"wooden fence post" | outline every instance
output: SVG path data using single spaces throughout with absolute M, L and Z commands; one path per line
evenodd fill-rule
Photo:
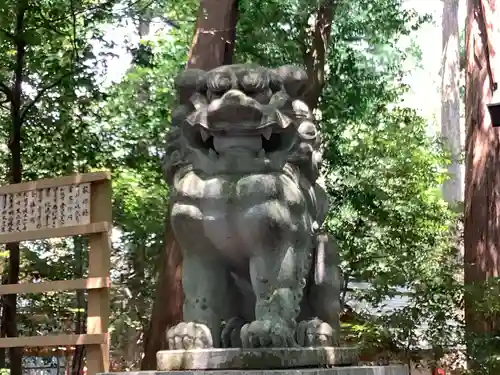
M 29 241 L 48 238 L 68 237 L 78 235 L 89 235 L 89 278 L 69 280 L 43 281 L 39 283 L 23 283 L 11 285 L 0 285 L 0 295 L 40 293 L 68 290 L 88 290 L 87 323 L 87 334 L 69 334 L 23 337 L 0 338 L 0 348 L 21 347 L 43 347 L 87 345 L 87 374 L 92 375 L 109 370 L 109 350 L 110 340 L 108 331 L 110 308 L 110 257 L 111 249 L 110 238 L 112 227 L 112 193 L 110 172 L 102 171 L 8 185 L 0 187 L 0 243 Z
M 89 375 L 94 375 L 100 372 L 107 372 L 109 369 L 109 335 L 108 331 L 110 308 L 110 304 L 109 289 L 96 289 L 88 291 L 88 306 L 87 329 L 87 334 L 106 334 L 106 339 L 104 344 L 98 345 L 91 345 L 87 347 L 87 369 Z M 110 242 L 111 230 L 111 226 L 108 232 L 93 233 L 89 237 L 89 277 L 107 277 L 110 273 L 110 264 L 111 246 Z M 92 184 L 91 217 L 91 222 L 112 222 L 112 192 L 110 180 L 103 180 Z

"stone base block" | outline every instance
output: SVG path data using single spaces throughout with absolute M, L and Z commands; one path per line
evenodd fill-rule
M 393 366 L 359 366 L 337 367 L 318 369 L 304 369 L 260 370 L 219 370 L 205 371 L 201 370 L 195 371 L 150 371 L 128 372 L 123 372 L 105 373 L 101 375 L 409 375 L 408 367 L 404 366 L 395 365 Z
M 313 347 L 309 348 L 300 347 L 296 348 L 272 348 L 242 349 L 238 348 L 228 349 L 220 349 L 174 350 L 166 350 L 157 352 L 157 369 L 161 371 L 196 370 L 225 370 L 230 369 L 247 370 L 325 367 L 353 365 L 358 363 L 358 349 L 353 347 Z

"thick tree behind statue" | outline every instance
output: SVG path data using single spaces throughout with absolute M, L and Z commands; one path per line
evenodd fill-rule
M 181 269 L 182 256 L 178 245 L 173 235 L 171 226 L 167 215 L 165 226 L 165 246 L 164 257 L 160 271 L 159 280 L 149 328 L 145 339 L 144 350 L 145 354 L 141 364 L 141 370 L 156 370 L 156 352 L 165 347 L 165 333 L 167 329 L 182 320 L 182 314 L 183 294 L 181 282 Z M 195 30 L 186 68 L 195 68 L 205 70 L 209 70 L 215 67 L 232 63 L 236 32 L 238 0 L 201 0 Z
M 500 175 L 498 171 L 500 160 L 499 150 L 500 146 L 499 129 L 493 127 L 485 105 L 491 102 L 495 83 L 498 84 L 498 58 L 495 51 L 499 41 L 497 20 L 500 13 L 496 0 L 467 0 L 466 42 L 466 130 L 466 159 L 464 233 L 465 269 L 465 283 L 469 286 L 476 285 L 474 289 L 466 289 L 465 302 L 466 332 L 471 340 L 476 335 L 498 331 L 498 316 L 488 315 L 481 311 L 480 304 L 483 300 L 481 283 L 500 277 L 500 266 L 498 259 L 500 248 L 500 223 L 498 219 L 500 212 Z M 476 345 L 472 342 L 468 343 L 468 354 L 473 358 L 484 345 L 482 340 L 480 345 Z M 475 367 L 477 363 L 472 362 L 470 367 Z
M 194 37 L 189 54 L 189 59 L 186 68 L 195 68 L 205 70 L 209 70 L 215 67 L 232 63 L 238 17 L 238 0 L 201 0 Z M 148 370 L 156 370 L 156 352 L 166 347 L 165 334 L 167 328 L 174 325 L 182 319 L 182 309 L 183 297 L 182 292 L 180 266 L 182 259 L 179 248 L 171 232 L 170 223 L 167 223 L 165 253 L 165 257 L 159 277 L 159 281 L 149 329 L 145 341 L 145 355 L 141 364 L 141 369 Z M 331 27 L 338 5 L 337 1 L 321 0 L 316 7 L 312 7 L 313 14 L 306 19 L 314 19 L 314 23 L 304 26 L 303 43 L 300 43 L 304 50 L 304 62 L 309 80 L 304 98 L 310 109 L 315 109 L 325 82 L 325 61 L 330 40 Z M 202 48 L 209 45 L 211 48 Z

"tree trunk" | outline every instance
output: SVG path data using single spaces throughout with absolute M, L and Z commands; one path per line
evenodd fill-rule
M 451 156 L 451 163 L 448 167 L 448 172 L 451 178 L 444 182 L 442 190 L 445 201 L 453 204 L 463 200 L 463 174 L 460 160 L 461 156 L 460 102 L 459 87 L 460 68 L 459 65 L 459 35 L 458 18 L 459 0 L 443 0 L 442 28 L 442 50 L 441 79 L 441 134 L 444 144 Z
M 231 64 L 233 59 L 234 46 L 236 38 L 236 30 L 238 15 L 238 0 L 201 0 L 194 34 L 186 68 L 196 68 L 206 70 L 210 70 L 222 65 Z
M 141 370 L 156 370 L 156 352 L 165 347 L 165 333 L 167 329 L 182 320 L 182 308 L 184 296 L 182 291 L 181 274 L 182 255 L 179 246 L 175 240 L 167 213 L 165 228 L 165 248 L 151 319 L 148 330 L 145 335 L 144 350 L 145 354 L 141 364 Z M 219 66 L 232 63 L 236 33 L 236 28 L 238 16 L 238 0 L 201 0 L 195 30 L 186 68 L 194 68 L 209 70 Z
M 201 0 L 194 37 L 186 67 L 209 70 L 221 65 L 232 64 L 238 14 L 238 0 L 217 0 Z M 182 319 L 182 301 L 183 297 L 181 281 L 181 268 L 182 256 L 179 248 L 172 234 L 172 229 L 167 221 L 166 249 L 164 269 L 160 272 L 158 289 L 149 329 L 145 342 L 145 355 L 140 368 L 146 370 L 156 369 L 155 354 L 165 345 L 164 334 L 166 329 Z M 325 65 L 332 24 L 338 2 L 334 0 L 322 0 L 316 9 L 314 26 L 310 29 L 307 37 L 311 42 L 311 46 L 304 51 L 304 61 L 310 81 L 304 99 L 311 109 L 316 108 L 325 82 Z M 166 299 L 160 297 L 167 295 L 172 297 Z
M 500 276 L 499 252 L 500 248 L 500 175 L 498 171 L 500 163 L 500 129 L 493 128 L 486 106 L 492 99 L 493 84 L 496 82 L 493 69 L 498 65 L 498 59 L 494 62 L 497 30 L 492 24 L 500 15 L 495 10 L 495 0 L 467 0 L 466 42 L 466 57 L 467 61 L 466 72 L 466 172 L 464 226 L 465 270 L 465 281 L 467 286 L 477 285 L 492 277 Z M 467 292 L 465 296 L 465 308 L 466 328 L 469 339 L 472 335 L 490 331 L 495 322 L 482 316 L 476 307 L 481 300 L 481 292 L 475 289 L 474 293 Z
M 158 283 L 155 296 L 150 323 L 145 336 L 144 347 L 144 357 L 141 363 L 141 370 L 156 370 L 156 352 L 166 347 L 165 342 L 167 328 L 178 323 L 182 320 L 182 312 L 183 294 L 181 280 L 181 269 L 182 255 L 173 235 L 168 217 L 165 224 L 165 241 L 166 247 L 162 257 L 163 259 L 159 274 Z
M 0 329 L 0 337 L 2 338 L 6 336 L 5 329 L 6 325 L 5 321 L 6 317 L 6 311 L 5 313 L 6 305 L 6 296 L 1 297 L 1 306 Z M 6 368 L 6 349 L 4 348 L 0 348 L 0 369 Z M 8 268 L 4 268 L 6 269 L 2 270 L 2 274 L 1 281 L 2 285 L 8 284 L 7 279 L 7 275 L 3 272 Z
M 331 29 L 336 10 L 338 5 L 338 1 L 332 0 L 321 0 L 313 16 L 314 20 L 313 26 L 306 33 L 305 38 L 311 41 L 309 46 L 304 39 L 304 44 L 306 48 L 303 52 L 305 64 L 309 80 L 305 94 L 304 100 L 312 111 L 318 106 L 321 93 L 326 81 L 325 70 L 328 49 L 331 38 Z
M 10 171 L 9 182 L 13 184 L 22 182 L 22 162 L 21 158 L 22 148 L 21 144 L 22 108 L 22 88 L 26 49 L 26 44 L 24 38 L 24 26 L 25 14 L 27 10 L 27 1 L 19 1 L 16 14 L 16 26 L 14 36 L 16 48 L 14 75 L 14 81 L 10 92 L 11 116 L 11 133 L 8 147 L 10 151 Z M 4 300 L 5 328 L 5 333 L 7 337 L 17 337 L 17 294 L 6 295 Z M 9 266 L 7 278 L 7 284 L 17 284 L 19 280 L 20 256 L 19 243 L 8 243 L 6 247 L 9 252 Z M 22 348 L 9 348 L 10 372 L 11 375 L 22 375 Z
M 87 248 L 85 239 L 75 236 L 73 238 L 75 258 L 74 270 L 75 278 L 83 278 L 84 272 L 84 259 L 83 255 L 84 247 Z M 85 314 L 81 312 L 85 310 L 85 298 L 83 290 L 77 290 L 75 293 L 77 305 L 77 312 L 75 318 L 75 334 L 81 334 L 85 333 Z M 85 350 L 85 346 L 79 344 L 75 349 L 71 363 L 71 375 L 78 375 L 82 374 Z
M 41 86 L 32 100 L 23 103 L 23 84 L 25 71 L 27 44 L 25 24 L 25 19 L 29 8 L 29 0 L 18 0 L 16 4 L 15 25 L 13 33 L 8 32 L 4 34 L 13 45 L 15 52 L 15 59 L 12 77 L 12 83 L 0 82 L 0 89 L 5 95 L 7 100 L 10 104 L 11 114 L 11 132 L 8 146 L 10 153 L 9 184 L 21 183 L 23 174 L 22 157 L 22 127 L 26 115 L 47 91 L 59 84 L 63 79 L 73 72 L 63 74 L 52 82 Z M 3 304 L 0 334 L 9 337 L 16 337 L 18 332 L 16 319 L 17 307 L 17 295 L 12 294 L 2 297 Z M 9 267 L 6 280 L 6 284 L 17 284 L 19 280 L 20 256 L 19 243 L 9 243 L 5 246 L 9 252 Z M 10 375 L 22 375 L 22 348 L 9 348 Z

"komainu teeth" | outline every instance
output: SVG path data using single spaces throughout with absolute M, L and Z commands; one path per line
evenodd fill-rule
M 271 127 L 267 127 L 262 130 L 262 136 L 267 140 L 271 139 L 272 131 Z
M 204 142 L 206 142 L 210 137 L 208 133 L 203 129 L 201 127 L 200 132 L 200 134 L 203 141 Z

